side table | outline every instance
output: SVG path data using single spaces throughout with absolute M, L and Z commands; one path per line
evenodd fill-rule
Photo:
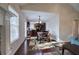
M 56 49 L 57 52 L 61 55 L 62 55 L 62 46 L 68 41 L 62 41 L 58 42 L 55 44 L 54 45 Z

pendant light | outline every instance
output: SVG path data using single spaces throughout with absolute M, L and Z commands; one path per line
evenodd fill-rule
M 41 18 L 40 20 L 40 16 L 39 15 L 39 19 L 38 23 L 42 23 Z

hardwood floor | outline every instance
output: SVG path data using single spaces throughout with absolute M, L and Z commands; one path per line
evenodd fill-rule
M 51 49 L 39 50 L 32 50 L 32 47 L 34 46 L 30 46 L 28 45 L 29 43 L 28 39 L 27 41 L 26 39 L 16 52 L 15 55 L 42 55 L 47 52 L 51 52 L 53 50 Z
M 24 40 L 24 41 L 17 51 L 16 51 L 15 55 L 26 55 L 27 53 L 27 48 L 28 50 L 27 44 L 27 40 Z
M 15 55 L 61 55 L 62 51 L 60 49 L 58 53 L 57 49 L 52 48 L 48 49 L 38 50 L 32 50 L 32 47 L 34 46 L 29 46 L 29 40 L 25 40 L 23 43 L 16 52 Z M 65 53 L 66 55 L 70 55 L 70 54 L 67 50 Z M 60 53 L 59 54 L 59 52 L 60 52 Z

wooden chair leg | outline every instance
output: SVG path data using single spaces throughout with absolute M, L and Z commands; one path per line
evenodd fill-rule
M 64 48 L 62 48 L 62 55 L 64 55 Z

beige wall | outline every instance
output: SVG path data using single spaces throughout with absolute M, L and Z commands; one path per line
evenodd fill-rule
M 79 13 L 75 11 L 72 7 L 67 4 L 61 4 L 60 7 L 59 11 L 60 17 L 60 28 L 59 26 L 60 32 L 60 39 L 64 40 L 68 40 L 69 34 L 70 36 L 73 32 L 72 33 L 73 29 L 73 20 L 78 17 L 79 17 Z
M 69 35 L 73 34 L 72 33 L 73 21 L 73 20 L 78 17 L 79 17 L 79 13 L 74 10 L 69 4 L 26 4 L 28 5 L 24 5 L 26 6 L 21 8 L 23 8 L 23 10 L 28 10 L 41 11 L 47 12 L 54 13 L 58 14 L 60 19 L 59 22 L 59 36 L 61 40 L 68 40 Z

